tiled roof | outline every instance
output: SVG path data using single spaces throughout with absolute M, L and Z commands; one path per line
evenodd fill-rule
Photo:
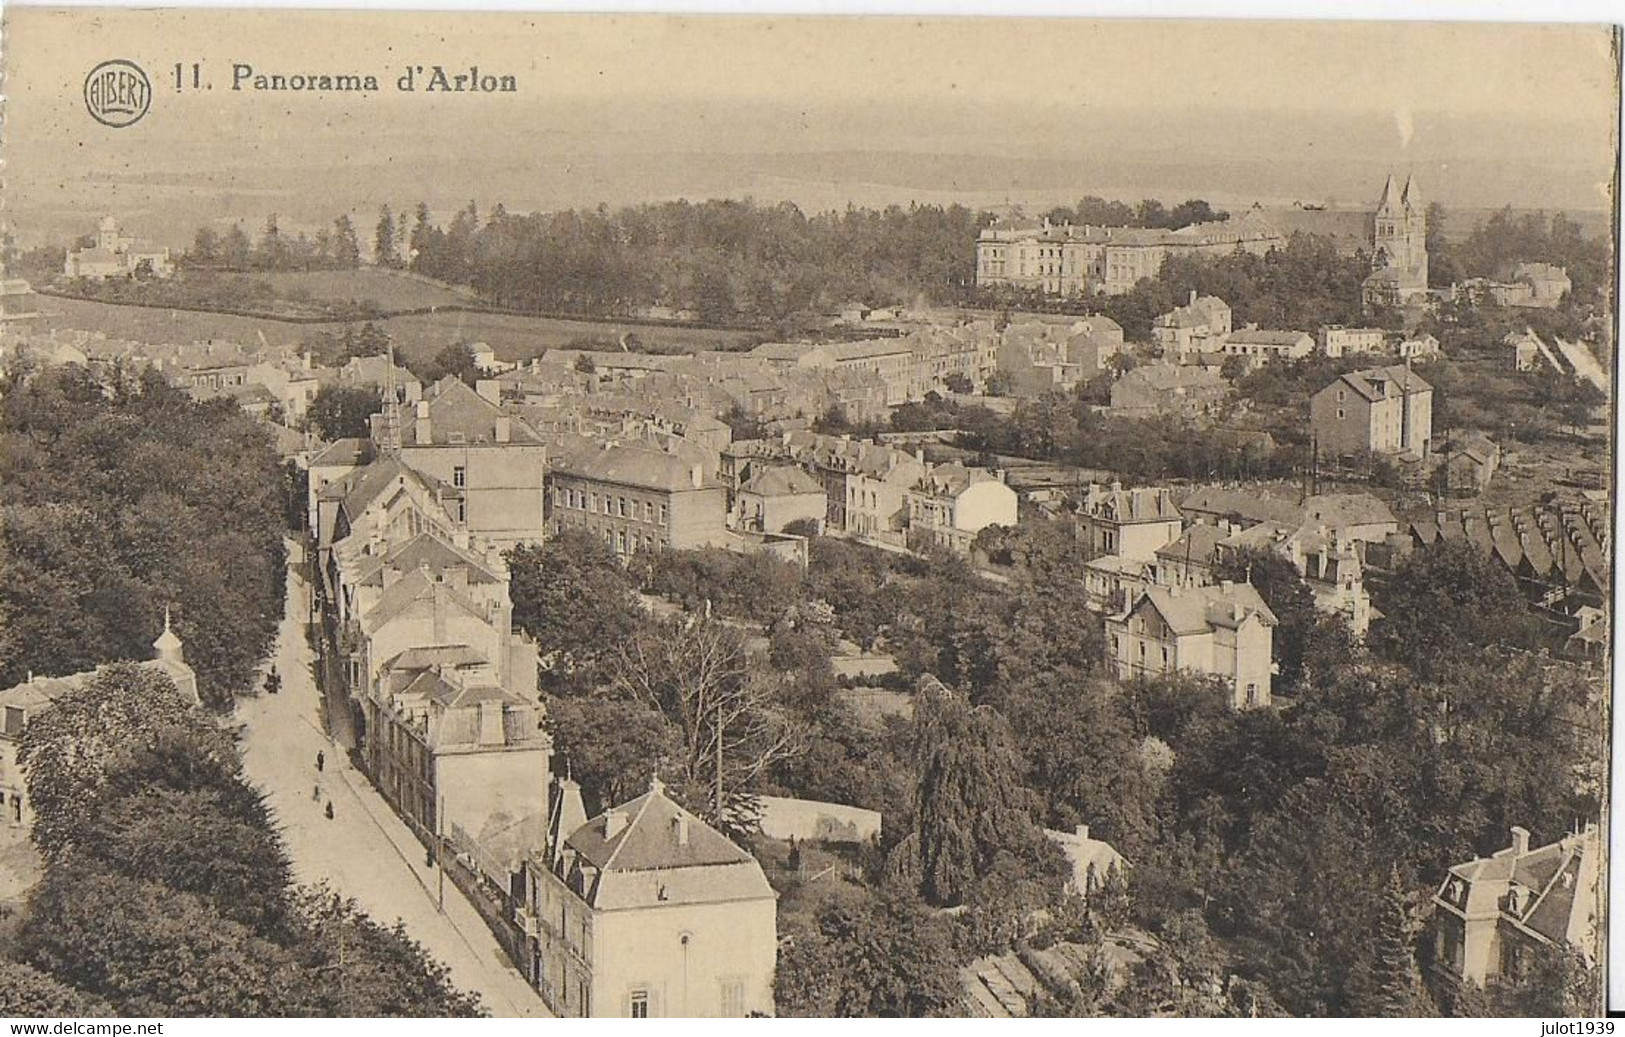
M 723 867 L 745 863 L 756 864 L 751 855 L 669 798 L 658 784 L 644 795 L 593 817 L 568 837 L 565 844 L 604 873 L 673 871 L 683 869 Z M 617 830 L 611 829 L 611 814 L 616 815 Z M 686 841 L 680 832 L 686 826 Z
M 741 487 L 741 491 L 766 497 L 805 494 L 823 495 L 825 491 L 822 483 L 800 468 L 793 465 L 758 466 Z
M 1268 626 L 1275 626 L 1278 620 L 1251 584 L 1242 583 L 1225 586 L 1210 586 L 1190 588 L 1173 588 L 1154 585 L 1142 592 L 1134 607 L 1146 602 L 1159 612 L 1171 630 L 1180 635 L 1202 634 L 1217 626 L 1234 627 L 1250 616 L 1256 615 Z
M 1198 523 L 1190 527 L 1176 540 L 1158 549 L 1155 553 L 1158 557 L 1204 563 L 1210 562 L 1216 557 L 1218 544 L 1226 538 L 1224 532 L 1214 525 Z
M 341 438 L 329 444 L 310 461 L 310 467 L 326 466 L 330 465 L 352 467 L 367 463 L 372 458 L 373 448 L 370 440 L 363 438 Z
M 1157 487 L 1145 487 L 1125 489 L 1115 484 L 1108 486 L 1090 484 L 1081 505 L 1082 512 L 1087 515 L 1117 522 L 1160 521 L 1176 520 L 1181 517 L 1168 489 Z
M 1299 344 L 1306 339 L 1313 339 L 1307 333 L 1299 331 L 1243 328 L 1232 332 L 1228 341 L 1233 343 L 1290 346 Z
M 641 446 L 612 445 L 599 447 L 595 450 L 578 450 L 557 459 L 552 467 L 561 474 L 632 487 L 670 492 L 714 488 L 719 485 L 711 474 L 701 467 L 700 486 L 695 487 L 693 475 L 694 464 L 660 450 Z
M 428 533 L 422 533 L 386 551 L 382 556 L 369 556 L 370 563 L 362 566 L 362 575 L 355 581 L 359 584 L 377 585 L 382 583 L 384 570 L 392 566 L 404 572 L 424 570 L 437 574 L 449 569 L 462 568 L 467 570 L 469 584 L 494 584 L 502 581 L 485 561 L 474 554 L 446 542 Z
M 1234 517 L 1243 521 L 1256 522 L 1268 521 L 1295 528 L 1305 520 L 1305 514 L 1302 508 L 1290 502 L 1259 493 L 1227 489 L 1220 487 L 1202 487 L 1192 492 L 1179 503 L 1182 512 L 1218 515 L 1222 517 Z
M 438 595 L 443 595 L 446 604 L 481 620 L 486 618 L 483 610 L 465 595 L 449 586 L 435 582 L 428 574 L 420 570 L 407 575 L 384 589 L 377 602 L 362 618 L 362 626 L 369 635 L 421 602 L 433 603 Z
M 1382 524 L 1395 524 L 1397 529 L 1397 520 L 1385 503 L 1370 494 L 1360 493 L 1312 495 L 1303 501 L 1303 511 L 1310 520 L 1322 523 L 1331 528 L 1340 528 L 1353 525 Z

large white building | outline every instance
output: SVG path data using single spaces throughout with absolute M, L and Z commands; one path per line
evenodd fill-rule
M 546 850 L 526 862 L 523 901 L 518 920 L 526 938 L 521 956 L 529 978 L 560 1017 L 738 1017 L 773 1014 L 773 973 L 777 955 L 776 896 L 755 858 L 669 798 L 657 779 L 644 795 L 587 819 L 578 784 L 566 778 L 557 782 Z

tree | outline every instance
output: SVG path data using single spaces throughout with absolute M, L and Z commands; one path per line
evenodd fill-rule
M 338 217 L 334 222 L 332 238 L 332 263 L 342 269 L 352 269 L 360 266 L 360 248 L 355 229 L 350 217 L 346 214 Z
M 221 243 L 218 235 L 208 227 L 201 227 L 196 233 L 192 247 L 186 258 L 191 265 L 202 267 L 213 267 L 221 261 Z
M 820 910 L 811 926 L 794 929 L 780 943 L 779 961 L 775 974 L 775 1000 L 779 1014 L 792 1017 L 893 1017 L 916 1018 L 962 1014 L 962 992 L 956 967 L 957 959 L 946 925 L 918 905 L 894 897 L 875 902 L 848 903 L 832 902 Z
M 1289 688 L 1295 686 L 1303 670 L 1304 659 L 1310 636 L 1318 621 L 1313 595 L 1292 562 L 1269 548 L 1253 547 L 1226 556 L 1217 567 L 1216 575 L 1219 579 L 1252 584 L 1278 621 L 1272 640 L 1273 651 L 1283 683 Z
M 0 1015 L 16 1018 L 67 1017 L 102 1018 L 115 1016 L 113 1008 L 100 998 L 76 989 L 29 965 L 0 958 Z
M 585 800 L 601 809 L 626 801 L 645 789 L 656 771 L 664 771 L 664 764 L 682 759 L 684 750 L 681 730 L 652 705 L 607 692 L 572 697 L 548 698 L 548 714 L 557 757 L 563 762 L 566 772 L 581 784 Z
M 918 776 L 915 813 L 922 895 L 927 902 L 944 907 L 963 903 L 978 879 L 993 871 L 1000 853 L 1037 860 L 1044 838 L 1028 813 L 1030 794 L 1021 782 L 1021 764 L 1010 738 L 1008 723 L 991 707 L 972 708 L 965 699 L 932 678 L 925 678 L 916 697 L 916 767 Z
M 461 343 L 453 343 L 442 348 L 418 373 L 425 384 L 433 384 L 446 377 L 454 377 L 472 386 L 481 376 L 481 372 L 474 359 L 473 351 L 469 345 Z
M 565 529 L 541 545 L 520 544 L 507 553 L 514 624 L 536 641 L 541 658 L 541 682 L 552 694 L 580 694 L 608 681 L 618 645 L 628 640 L 645 620 L 631 582 L 611 550 L 601 540 L 582 530 Z M 582 602 L 593 602 L 593 608 L 581 608 Z
M 338 1017 L 469 1018 L 485 1015 L 478 996 L 460 991 L 451 984 L 447 967 L 431 958 L 398 921 L 393 927 L 382 926 L 362 912 L 354 901 L 321 886 L 299 891 L 296 908 L 300 929 L 294 948 L 304 975 L 327 977 L 315 991 L 317 1005 L 306 1014 Z
M 306 412 L 306 424 L 314 428 L 324 440 L 333 441 L 342 438 L 364 439 L 370 436 L 370 417 L 381 410 L 384 401 L 375 389 L 337 384 L 329 384 L 321 387 L 312 398 Z
M 736 831 L 748 829 L 755 806 L 753 793 L 766 773 L 776 762 L 801 750 L 801 732 L 775 696 L 775 682 L 751 664 L 741 635 L 718 618 L 692 614 L 646 625 L 618 648 L 613 674 L 614 688 L 626 697 L 655 706 L 683 732 L 683 758 L 676 762 L 691 800 L 708 821 Z
M 1442 542 L 1417 550 L 1399 566 L 1374 601 L 1384 618 L 1373 625 L 1372 640 L 1380 651 L 1425 673 L 1478 648 L 1502 643 L 1526 648 L 1537 642 L 1538 628 L 1511 574 L 1490 555 L 1481 552 L 1470 542 Z
M 220 247 L 220 261 L 227 270 L 240 271 L 249 269 L 253 262 L 253 247 L 241 224 L 234 224 L 227 233 Z
M 1369 1004 L 1370 1014 L 1390 1018 L 1410 1018 L 1437 1014 L 1436 1010 L 1424 1011 L 1423 1001 L 1427 1000 L 1426 1008 L 1433 1009 L 1431 1001 L 1422 987 L 1421 975 L 1416 963 L 1405 891 L 1396 867 L 1392 867 L 1384 892 L 1384 901 L 1379 928 Z
M 182 736 L 191 743 L 190 755 L 215 768 L 236 772 L 236 753 L 228 735 L 207 721 L 164 674 L 126 663 L 108 666 L 63 695 L 27 725 L 19 750 L 19 762 L 27 768 L 29 797 L 35 812 L 33 840 L 48 857 L 70 850 L 82 838 L 98 808 L 98 795 L 117 769 L 142 750 L 156 749 L 166 740 Z
M 374 265 L 386 268 L 396 268 L 400 262 L 396 239 L 397 235 L 396 223 L 390 207 L 386 204 L 381 207 L 374 237 L 373 259 Z

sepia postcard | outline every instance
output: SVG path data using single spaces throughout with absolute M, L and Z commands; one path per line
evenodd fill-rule
M 1621 34 L 1613 25 L 5 7 L 0 69 L 0 1017 L 88 1034 L 76 1020 L 237 1018 L 1282 1017 L 1546 1020 L 1545 1033 L 1608 1034 L 1607 1007 Z

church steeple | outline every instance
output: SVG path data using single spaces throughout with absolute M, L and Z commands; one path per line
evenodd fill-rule
M 170 608 L 166 605 L 165 614 L 164 629 L 154 643 L 158 659 L 180 663 L 184 663 L 183 649 L 183 642 L 172 630 Z
M 1419 192 L 1415 188 L 1415 179 L 1414 174 L 1409 174 L 1407 178 L 1401 196 L 1401 203 L 1408 210 L 1420 209 L 1420 202 Z
M 1378 205 L 1377 212 L 1378 216 L 1391 214 L 1395 212 L 1401 204 L 1396 193 L 1396 185 L 1394 175 L 1390 172 L 1387 177 L 1381 198 Z

